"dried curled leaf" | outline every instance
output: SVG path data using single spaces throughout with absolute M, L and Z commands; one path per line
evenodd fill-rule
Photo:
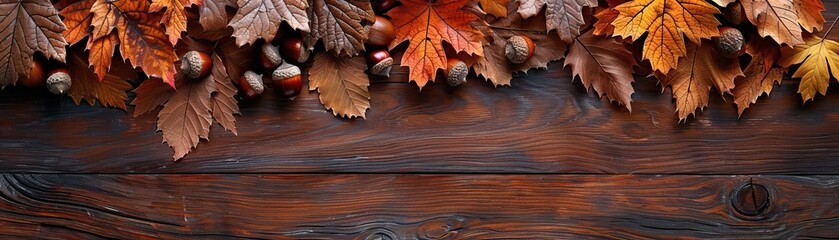
M 701 39 L 709 39 L 720 35 L 717 26 L 721 24 L 713 15 L 719 13 L 718 8 L 702 0 L 638 0 L 624 3 L 614 8 L 620 13 L 611 24 L 615 27 L 613 35 L 636 40 L 647 32 L 642 54 L 643 58 L 649 60 L 653 69 L 665 74 L 677 66 L 680 57 L 685 56 L 686 52 L 684 37 L 696 44 L 700 44 Z
M 825 96 L 829 83 L 831 72 L 835 77 L 839 72 L 839 43 L 829 39 L 825 39 L 814 36 L 811 36 L 806 39 L 805 44 L 799 45 L 792 49 L 786 48 L 782 50 L 782 57 L 778 63 L 784 67 L 788 67 L 794 64 L 801 64 L 797 70 L 793 73 L 792 77 L 801 78 L 798 91 L 802 96 L 803 101 L 806 102 L 814 98 L 817 92 Z
M 127 92 L 133 87 L 128 81 L 137 79 L 137 75 L 131 67 L 125 64 L 117 64 L 118 69 L 106 75 L 101 81 L 89 68 L 88 57 L 83 47 L 74 47 L 68 58 L 69 73 L 72 79 L 72 84 L 69 90 L 68 94 L 78 106 L 83 99 L 92 106 L 98 101 L 103 107 L 112 107 L 126 110 L 126 106 L 125 102 L 128 98 Z
M 309 7 L 310 25 L 311 32 L 305 36 L 306 45 L 313 49 L 318 40 L 322 41 L 326 50 L 331 52 L 337 56 L 344 54 L 348 56 L 354 56 L 364 49 L 364 43 L 367 39 L 370 24 L 376 19 L 369 0 L 310 0 L 311 9 Z
M 515 3 L 508 4 L 508 18 L 500 18 L 489 25 L 480 27 L 485 34 L 487 43 L 484 47 L 484 56 L 462 58 L 472 67 L 476 74 L 482 76 L 497 86 L 510 85 L 514 72 L 526 72 L 531 69 L 538 68 L 546 68 L 549 62 L 561 60 L 564 54 L 566 44 L 556 34 L 548 33 L 543 14 L 526 19 L 516 13 L 518 8 Z M 534 55 L 521 64 L 513 64 L 505 57 L 505 46 L 509 38 L 516 35 L 527 36 L 533 41 L 535 48 Z
M 351 118 L 354 117 L 360 117 L 365 118 L 366 111 L 370 106 L 370 94 L 368 88 L 370 84 L 368 76 L 364 71 L 367 67 L 364 58 L 359 56 L 350 58 L 342 57 L 337 57 L 331 54 L 319 53 L 316 56 L 313 64 L 309 71 L 309 91 L 317 90 L 321 101 L 326 109 L 332 109 L 334 115 Z
M 415 81 L 420 88 L 426 85 L 428 81 L 434 81 L 435 76 L 438 69 L 445 69 L 447 58 L 442 42 L 447 42 L 457 52 L 464 52 L 471 55 L 483 56 L 483 47 L 480 42 L 484 35 L 470 24 L 474 22 L 483 22 L 472 13 L 461 10 L 466 4 L 468 0 L 440 0 L 436 1 L 414 0 L 401 1 L 404 5 L 392 9 L 389 14 L 395 27 L 396 39 L 391 43 L 389 48 L 392 49 L 403 42 L 409 41 L 409 45 L 402 57 L 401 63 L 409 67 L 409 81 Z
M 672 90 L 673 96 L 676 100 L 676 110 L 680 119 L 683 120 L 695 112 L 696 109 L 701 109 L 707 106 L 709 98 L 710 90 L 714 86 L 721 94 L 728 93 L 734 88 L 734 79 L 743 74 L 737 61 L 732 61 L 721 56 L 715 48 L 709 43 L 704 43 L 701 47 L 693 44 L 688 44 L 687 49 L 687 57 L 672 71 L 666 75 L 661 74 L 657 74 L 663 88 L 670 86 Z
M 66 53 L 65 47 L 67 43 L 62 33 L 66 28 L 59 16 L 58 12 L 49 1 L 39 0 L 0 0 L 0 88 L 16 83 L 18 79 L 27 77 L 31 71 L 34 52 L 39 52 L 50 58 L 64 62 Z
M 177 44 L 178 41 L 181 37 L 181 33 L 186 31 L 187 27 L 187 21 L 186 8 L 193 5 L 202 5 L 202 0 L 152 0 L 149 11 L 152 12 L 159 12 L 166 8 L 161 22 L 166 28 L 166 33 L 170 42 L 173 46 Z
M 780 84 L 784 73 L 786 72 L 786 68 L 775 67 L 774 64 L 780 56 L 780 50 L 778 45 L 773 42 L 761 37 L 753 37 L 745 46 L 746 51 L 752 58 L 750 62 L 746 67 L 744 71 L 745 77 L 735 79 L 735 87 L 732 92 L 735 98 L 735 103 L 738 108 L 738 113 L 741 117 L 745 110 L 751 104 L 755 103 L 760 96 L 764 94 L 769 95 L 772 89 L 774 84 Z
M 574 38 L 580 34 L 580 27 L 585 23 L 584 20 L 582 10 L 583 7 L 592 7 L 597 6 L 597 0 L 517 0 L 520 4 L 518 11 L 524 18 L 529 18 L 540 13 L 543 5 L 545 5 L 545 14 L 547 30 L 555 30 L 560 38 L 564 41 L 568 43 L 572 42 Z
M 768 36 L 772 38 L 780 44 L 786 44 L 790 46 L 794 46 L 804 43 L 802 36 L 802 31 L 799 25 L 807 29 L 820 29 L 825 21 L 821 14 L 825 9 L 823 3 L 817 0 L 742 0 L 741 3 L 747 18 L 751 22 L 756 26 L 760 35 L 765 37 Z
M 593 87 L 600 97 L 606 96 L 611 101 L 617 102 L 625 106 L 631 112 L 631 96 L 634 92 L 632 84 L 634 80 L 632 67 L 636 64 L 632 55 L 622 44 L 614 39 L 595 35 L 590 31 L 577 37 L 569 49 L 568 55 L 566 56 L 565 65 L 570 66 L 574 76 L 579 76 L 584 86 L 588 89 Z
M 281 22 L 287 22 L 292 28 L 306 32 L 310 31 L 309 24 L 309 20 L 306 11 L 308 5 L 305 0 L 238 0 L 239 9 L 228 25 L 234 29 L 233 35 L 236 39 L 237 46 L 242 46 L 246 44 L 251 44 L 259 38 L 270 41 L 275 38 Z

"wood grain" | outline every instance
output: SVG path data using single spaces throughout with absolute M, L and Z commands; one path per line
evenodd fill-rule
M 278 99 L 272 94 L 265 94 L 258 101 L 242 103 L 242 116 L 237 118 L 238 137 L 214 125 L 209 142 L 203 142 L 181 162 L 171 162 L 171 149 L 162 143 L 161 133 L 155 133 L 155 114 L 135 118 L 116 110 L 72 105 L 69 98 L 49 97 L 44 92 L 7 89 L 0 94 L 0 173 L 228 173 L 245 172 L 277 173 L 332 172 L 357 173 L 437 173 L 442 172 L 501 173 L 716 174 L 839 174 L 839 99 L 839 94 L 829 94 L 803 106 L 796 90 L 798 80 L 786 80 L 768 97 L 764 97 L 739 120 L 731 98 L 713 97 L 709 108 L 684 124 L 678 124 L 669 90 L 662 94 L 654 79 L 638 78 L 632 113 L 587 92 L 554 62 L 549 69 L 515 79 L 512 87 L 495 88 L 474 78 L 464 88 L 451 88 L 437 83 L 419 92 L 414 84 L 387 82 L 406 78 L 404 67 L 389 80 L 379 81 L 371 87 L 372 101 L 367 120 L 342 120 L 326 112 L 314 93 L 305 93 L 293 102 Z M 833 19 L 839 12 L 839 3 L 827 0 L 826 18 Z M 833 31 L 830 38 L 839 39 L 839 31 Z
M 839 233 L 839 176 L 601 176 L 579 175 L 225 175 L 62 175 L 3 174 L 0 178 L 0 226 L 0 236 L 33 237 L 52 239 L 81 238 L 181 239 L 185 238 L 326 239 L 364 239 L 377 233 L 395 239 L 556 239 L 579 238 L 731 238 L 774 239 L 836 237 Z M 733 191 L 750 181 L 768 187 L 771 199 L 770 207 L 764 214 L 750 218 L 741 216 L 734 211 L 730 201 Z

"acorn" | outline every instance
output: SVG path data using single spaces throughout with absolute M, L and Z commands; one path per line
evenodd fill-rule
M 381 14 L 385 13 L 396 5 L 397 1 L 398 0 L 376 0 L 374 1 L 373 2 L 373 8 L 376 13 Z
M 376 16 L 375 21 L 370 28 L 367 41 L 367 44 L 378 46 L 386 46 L 390 44 L 395 38 L 394 26 L 389 20 L 385 18 L 380 16 Z
M 532 57 L 535 51 L 535 46 L 531 39 L 526 36 L 517 35 L 515 36 L 509 37 L 505 46 L 505 55 L 509 61 L 515 64 L 520 64 L 526 61 L 531 57 Z
M 45 80 L 45 72 L 43 66 L 39 60 L 33 59 L 33 64 L 29 74 L 27 78 L 22 78 L 17 82 L 21 85 L 25 87 L 35 87 L 39 86 L 43 84 Z
M 739 25 L 747 20 L 744 11 L 740 2 L 736 1 L 728 5 L 723 12 L 723 17 L 730 23 L 735 25 Z
M 378 76 L 389 77 L 391 69 L 392 69 L 393 59 L 390 57 L 389 52 L 383 49 L 375 50 L 369 52 L 367 56 L 367 61 L 370 66 L 370 73 Z
M 181 69 L 185 74 L 188 78 L 197 79 L 201 79 L 206 77 L 210 74 L 212 70 L 213 64 L 211 57 L 207 54 L 202 52 L 196 51 L 190 51 L 183 55 L 181 61 Z
M 447 62 L 447 67 L 445 76 L 448 84 L 449 85 L 454 87 L 466 82 L 466 77 L 469 71 L 468 66 L 462 61 L 456 58 L 449 58 Z
M 269 71 L 274 69 L 281 64 L 282 64 L 283 60 L 277 47 L 269 43 L 264 43 L 260 48 L 260 53 L 259 55 L 261 64 L 266 71 Z
M 253 98 L 261 94 L 264 90 L 264 86 L 262 78 L 262 75 L 256 73 L 252 71 L 246 71 L 240 79 L 238 83 L 241 91 L 244 96 L 248 98 Z
M 46 86 L 50 92 L 56 95 L 60 95 L 68 92 L 72 84 L 71 78 L 67 69 L 61 68 L 57 68 L 50 71 L 49 76 L 46 81 Z
M 302 63 L 308 60 L 310 54 L 310 50 L 304 46 L 301 38 L 296 36 L 292 36 L 283 39 L 280 52 L 284 59 L 287 59 L 297 63 Z
M 275 88 L 281 93 L 283 97 L 289 98 L 297 96 L 301 92 L 302 88 L 302 80 L 300 75 L 301 73 L 300 69 L 296 66 L 288 63 L 282 63 L 272 74 L 272 78 Z
M 722 56 L 728 58 L 735 58 L 739 56 L 742 48 L 744 44 L 744 38 L 741 32 L 735 28 L 727 27 L 719 27 L 720 35 L 719 37 L 714 37 L 713 41 Z

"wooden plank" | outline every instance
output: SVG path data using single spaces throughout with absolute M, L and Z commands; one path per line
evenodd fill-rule
M 578 82 L 572 82 L 568 72 L 554 62 L 548 70 L 518 77 L 512 87 L 495 88 L 474 78 L 463 88 L 455 89 L 435 84 L 419 92 L 414 85 L 406 83 L 379 83 L 372 86 L 372 107 L 366 120 L 341 120 L 325 111 L 313 93 L 305 93 L 293 102 L 279 100 L 272 94 L 265 94 L 259 101 L 242 103 L 243 116 L 236 118 L 240 136 L 235 136 L 214 125 L 209 142 L 202 142 L 195 151 L 178 163 L 171 161 L 171 150 L 162 141 L 153 113 L 136 119 L 118 110 L 73 105 L 68 98 L 47 97 L 44 93 L 8 90 L 0 94 L 0 173 L 219 173 L 252 172 L 272 173 L 337 172 L 353 173 L 374 172 L 404 173 L 415 172 L 531 173 L 766 174 L 839 174 L 839 94 L 829 94 L 803 106 L 796 92 L 798 80 L 787 80 L 768 97 L 764 97 L 739 120 L 731 100 L 713 97 L 709 108 L 684 124 L 678 124 L 669 90 L 662 94 L 654 79 L 637 79 L 632 113 L 587 93 Z M 830 20 L 839 13 L 839 2 L 829 0 L 826 15 Z M 404 68 L 395 78 L 405 79 Z M 839 39 L 839 31 L 833 31 L 832 36 Z
M 773 239 L 839 237 L 839 176 L 671 176 L 518 175 L 166 175 L 58 175 L 3 174 L 0 178 L 0 226 L 0 235 L 64 239 L 74 237 L 181 239 L 195 237 L 276 239 L 281 238 L 310 239 L 367 239 L 371 235 L 380 234 L 385 239 L 482 239 L 493 238 L 516 239 L 617 238 L 728 238 Z M 735 191 L 748 182 L 765 186 L 769 193 L 769 206 L 759 215 L 747 218 L 732 207 Z

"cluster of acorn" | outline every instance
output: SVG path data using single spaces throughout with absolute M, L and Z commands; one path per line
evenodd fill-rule
M 20 79 L 17 83 L 22 86 L 31 88 L 43 86 L 45 83 L 48 90 L 53 94 L 60 95 L 68 92 L 72 83 L 71 78 L 67 69 L 63 67 L 58 67 L 51 69 L 45 77 L 45 69 L 42 63 L 38 59 L 33 59 L 33 64 L 30 73 L 27 78 Z
M 723 26 L 719 28 L 720 36 L 712 39 L 719 52 L 723 57 L 730 58 L 735 58 L 741 55 L 744 50 L 743 48 L 745 41 L 743 34 L 736 28 L 727 26 Z M 723 12 L 723 17 L 729 24 L 738 25 L 747 21 L 742 6 L 739 2 L 735 2 L 728 5 Z

